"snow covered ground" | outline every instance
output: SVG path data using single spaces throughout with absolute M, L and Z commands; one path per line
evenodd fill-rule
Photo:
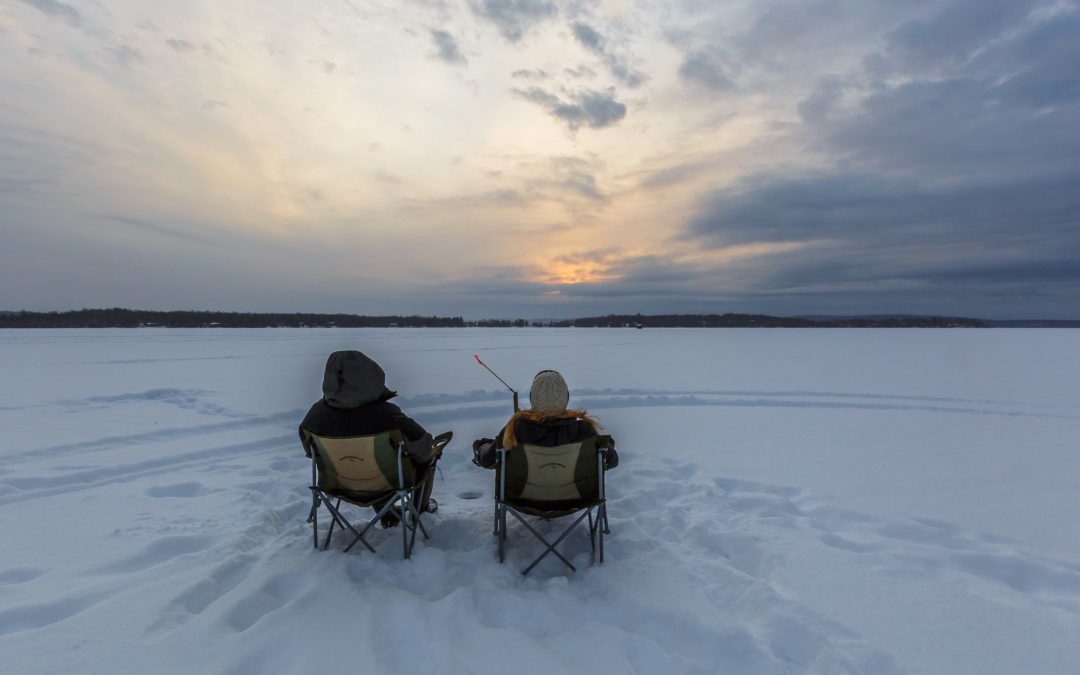
M 1030 330 L 210 330 L 0 331 L 0 665 L 5 673 L 308 672 L 327 667 L 351 672 L 1074 673 L 1080 654 L 1080 331 Z M 403 563 L 396 538 L 377 552 L 313 551 L 307 524 L 309 470 L 294 428 L 319 391 L 323 364 L 329 351 L 358 348 L 382 363 L 403 408 L 433 431 L 455 431 L 435 493 L 442 507 L 429 521 L 433 537 Z M 521 390 L 543 367 L 562 370 L 573 391 L 572 403 L 594 411 L 617 439 L 624 464 L 609 475 L 611 527 L 605 565 L 590 567 L 585 534 L 570 538 L 577 574 L 548 559 L 525 579 L 517 573 L 536 548 L 512 523 L 509 564 L 497 564 L 491 526 L 493 475 L 469 463 L 471 439 L 495 433 L 510 411 L 509 395 L 471 359 L 475 352 Z

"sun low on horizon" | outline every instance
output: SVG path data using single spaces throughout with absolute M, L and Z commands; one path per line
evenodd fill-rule
M 901 7 L 879 2 L 841 9 L 839 3 L 486 0 L 153 3 L 10 0 L 0 5 L 0 229 L 0 309 L 54 310 L 93 306 L 504 316 L 573 316 L 592 312 L 753 311 L 780 313 L 897 311 L 1052 317 L 1067 315 L 1080 297 L 1076 275 L 1051 274 L 1080 262 L 1075 189 L 1078 110 L 1075 65 L 1080 10 L 1074 2 L 1033 2 L 1013 7 L 946 1 Z

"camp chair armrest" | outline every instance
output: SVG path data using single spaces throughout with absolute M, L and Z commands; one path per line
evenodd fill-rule
M 607 446 L 601 446 L 597 448 L 597 457 L 598 469 L 597 473 L 598 487 L 598 496 L 601 501 L 605 500 L 605 478 L 607 462 Z
M 403 469 L 403 460 L 406 453 L 406 443 L 403 437 L 397 444 L 397 459 L 398 489 L 405 490 L 405 481 Z
M 496 487 L 496 497 L 497 501 L 501 501 L 505 500 L 506 490 L 506 459 L 509 448 L 497 448 L 496 452 L 497 456 L 497 465 L 499 481 Z

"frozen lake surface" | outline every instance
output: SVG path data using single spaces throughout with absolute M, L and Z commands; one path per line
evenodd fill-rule
M 342 666 L 362 672 L 993 673 L 1073 673 L 1080 658 L 1080 330 L 327 329 L 139 330 L 0 331 L 0 659 L 5 673 L 306 672 Z M 295 427 L 319 394 L 325 356 L 337 349 L 361 349 L 381 363 L 403 409 L 432 431 L 454 430 L 434 492 L 442 508 L 428 520 L 432 536 L 404 563 L 392 541 L 377 552 L 313 551 L 307 524 L 309 469 Z M 498 565 L 491 529 L 493 475 L 470 464 L 472 438 L 494 435 L 511 411 L 508 393 L 471 359 L 474 353 L 526 393 L 534 372 L 551 367 L 566 375 L 574 405 L 594 412 L 617 441 L 623 464 L 609 475 L 610 536 L 605 565 L 590 567 L 585 533 L 569 538 L 576 575 L 549 558 L 526 579 L 517 574 L 536 547 L 512 524 L 508 565 Z

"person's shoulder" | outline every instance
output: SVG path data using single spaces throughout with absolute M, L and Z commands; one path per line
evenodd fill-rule
M 320 435 L 332 433 L 335 428 L 339 425 L 340 411 L 327 404 L 324 400 L 320 399 L 312 405 L 299 426 L 301 430 L 305 430 L 311 433 Z
M 575 425 L 580 428 L 587 429 L 593 433 L 598 433 L 596 425 L 591 421 L 587 419 L 581 418 L 576 418 Z
M 588 420 L 581 418 L 576 418 L 574 421 L 575 430 L 580 439 L 583 440 L 600 435 L 599 432 L 594 424 Z
M 367 409 L 385 414 L 401 414 L 403 412 L 399 406 L 389 401 L 380 399 L 376 401 L 366 404 Z

